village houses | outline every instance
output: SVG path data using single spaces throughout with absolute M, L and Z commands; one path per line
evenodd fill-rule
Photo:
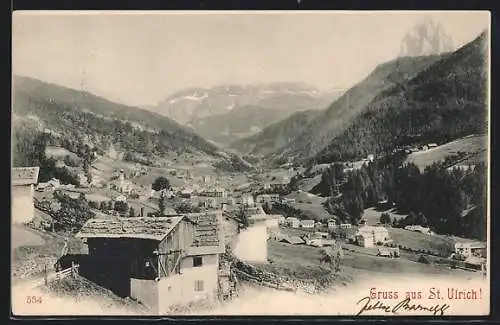
M 121 195 L 117 196 L 114 200 L 117 202 L 122 202 L 126 203 L 127 202 L 127 198 L 123 195 Z
M 256 202 L 262 204 L 266 203 L 279 202 L 280 198 L 280 195 L 278 194 L 260 194 L 256 196 Z
M 38 183 L 39 167 L 22 167 L 18 168 L 12 168 L 11 177 L 12 186 L 11 187 L 12 192 L 11 211 L 11 221 L 14 223 L 27 223 L 33 220 L 35 212 L 34 203 L 34 185 Z
M 329 229 L 333 229 L 337 228 L 337 223 L 335 219 L 331 218 L 327 220 L 327 228 Z
M 404 227 L 405 230 L 413 231 L 431 235 L 432 233 L 433 232 L 429 229 L 431 228 L 420 226 L 422 225 L 409 225 Z
M 302 220 L 300 223 L 300 227 L 303 228 L 310 229 L 314 228 L 315 225 L 315 221 L 313 220 Z
M 227 195 L 226 190 L 220 187 L 212 187 L 214 188 L 209 188 L 202 190 L 200 194 L 203 196 L 213 197 L 220 198 L 225 198 Z
M 241 204 L 246 206 L 251 207 L 255 205 L 254 199 L 252 195 L 243 195 L 239 200 Z
M 485 258 L 486 256 L 486 244 L 483 242 L 468 241 L 466 242 L 456 242 L 454 246 L 455 250 L 455 253 L 465 257 L 470 257 L 472 256 L 477 257 L 481 257 Z
M 384 227 L 364 226 L 359 228 L 357 234 L 356 232 L 355 238 L 359 246 L 366 247 L 372 247 L 377 245 L 377 243 L 382 243 L 389 240 L 389 235 L 388 230 Z
M 53 178 L 47 182 L 38 183 L 38 184 L 36 187 L 36 191 L 41 192 L 54 191 L 60 188 L 61 186 L 59 179 Z
M 86 222 L 76 236 L 85 240 L 89 250 L 88 258 L 80 266 L 80 273 L 96 283 L 109 289 L 122 297 L 130 297 L 139 301 L 151 309 L 154 314 L 166 314 L 173 304 L 185 304 L 195 301 L 216 299 L 219 285 L 219 276 L 218 272 L 220 256 L 225 250 L 224 228 L 222 224 L 222 213 L 216 211 L 208 213 L 187 214 L 170 217 L 150 218 L 146 217 L 103 219 L 92 219 Z
M 282 177 L 270 182 L 269 185 L 269 189 L 276 191 L 278 191 L 282 190 L 288 186 L 289 182 L 290 181 L 288 177 L 284 176 L 286 177 Z
M 299 228 L 301 223 L 300 224 L 300 220 L 294 217 L 287 217 L 285 221 L 286 225 L 292 228 Z

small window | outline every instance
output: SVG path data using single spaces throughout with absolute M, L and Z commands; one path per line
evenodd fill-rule
M 195 291 L 203 291 L 203 286 L 204 282 L 201 280 L 196 280 L 195 283 Z
M 193 257 L 193 267 L 201 267 L 203 263 L 202 262 L 202 257 L 200 256 L 197 256 Z

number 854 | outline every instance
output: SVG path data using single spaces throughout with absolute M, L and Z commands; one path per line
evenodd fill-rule
M 42 297 L 40 296 L 27 296 L 26 299 L 26 303 L 31 304 L 41 304 L 42 302 Z

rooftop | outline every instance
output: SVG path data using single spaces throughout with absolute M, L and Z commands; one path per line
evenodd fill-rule
M 148 217 L 118 218 L 114 219 L 91 219 L 87 221 L 76 236 L 78 238 L 126 238 L 147 239 L 159 241 L 163 240 L 170 232 L 183 218 L 182 216 L 178 217 L 158 217 L 154 218 Z
M 194 230 L 194 240 L 192 246 L 197 247 L 216 247 L 220 246 L 220 227 L 218 215 L 218 212 L 210 211 L 211 212 L 200 213 L 196 213 L 186 214 L 185 217 L 195 223 Z
M 13 186 L 20 185 L 25 185 L 36 184 L 38 181 L 39 167 L 19 167 L 15 168 L 12 168 L 11 172 L 12 184 Z

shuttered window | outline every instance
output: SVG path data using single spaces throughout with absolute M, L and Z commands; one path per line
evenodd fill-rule
M 203 284 L 204 284 L 202 280 L 196 280 L 195 283 L 195 291 L 203 291 Z
M 200 256 L 194 256 L 193 259 L 193 267 L 201 267 L 203 264 L 202 257 Z

